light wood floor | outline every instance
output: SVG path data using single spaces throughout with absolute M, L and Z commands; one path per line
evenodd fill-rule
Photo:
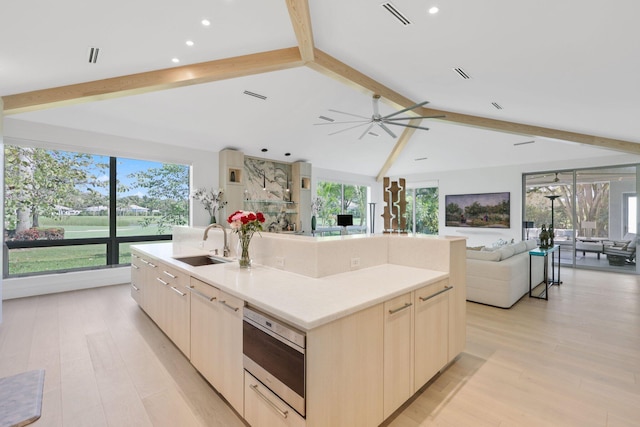
M 466 350 L 455 362 L 386 424 L 393 427 L 428 426 L 640 426 L 640 277 L 563 268 L 563 286 L 551 288 L 549 301 L 524 298 L 508 311 L 468 302 L 468 337 Z M 33 426 L 240 426 L 244 425 L 169 341 L 130 298 L 128 285 L 5 301 L 3 306 L 4 322 L 0 327 L 0 377 L 38 368 L 46 368 L 43 416 Z

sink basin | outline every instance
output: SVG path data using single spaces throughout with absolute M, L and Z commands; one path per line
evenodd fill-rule
M 207 265 L 224 263 L 229 262 L 228 260 L 207 255 L 199 255 L 195 256 L 183 257 L 177 258 L 173 258 L 179 261 L 188 264 L 195 267 L 198 266 L 202 266 Z

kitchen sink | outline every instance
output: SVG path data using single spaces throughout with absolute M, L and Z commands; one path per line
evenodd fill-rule
M 198 255 L 196 256 L 183 257 L 177 258 L 173 258 L 179 261 L 188 264 L 195 267 L 200 266 L 225 263 L 230 261 L 225 259 L 206 255 Z

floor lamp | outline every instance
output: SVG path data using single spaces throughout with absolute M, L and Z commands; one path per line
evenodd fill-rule
M 550 195 L 545 197 L 551 200 L 551 226 L 549 227 L 551 231 L 553 231 L 555 227 L 554 224 L 554 203 L 555 199 L 559 198 L 561 196 L 557 195 Z M 553 244 L 553 239 L 551 239 L 551 244 Z

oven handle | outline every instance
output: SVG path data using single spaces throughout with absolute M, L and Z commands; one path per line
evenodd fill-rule
M 281 415 L 285 420 L 288 416 L 288 410 L 283 411 L 274 403 L 258 389 L 258 385 L 256 383 L 255 385 L 251 384 L 250 383 L 250 387 L 258 394 L 258 396 L 262 399 Z

